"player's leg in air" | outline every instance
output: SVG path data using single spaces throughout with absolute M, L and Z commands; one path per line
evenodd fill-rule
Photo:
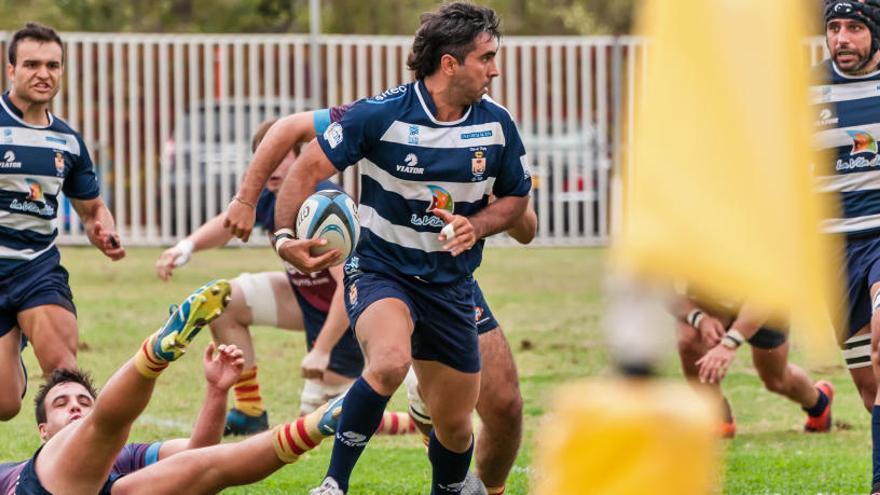
M 188 450 L 162 460 L 121 478 L 113 484 L 111 494 L 116 495 L 147 494 L 174 494 L 185 493 L 195 495 L 216 493 L 227 487 L 249 484 L 261 480 L 281 468 L 298 460 L 300 456 L 318 446 L 324 438 L 331 436 L 335 433 L 341 409 L 342 396 L 295 421 L 280 425 L 271 430 L 250 437 L 240 442 L 223 444 L 197 449 Z
M 821 379 L 814 385 L 808 375 L 803 369 L 788 361 L 789 349 L 790 345 L 784 332 L 762 328 L 749 341 L 752 348 L 753 363 L 767 390 L 781 395 L 799 404 L 808 416 L 803 429 L 808 432 L 829 432 L 832 426 L 831 407 L 835 390 L 830 382 Z
M 49 424 L 41 425 L 41 436 L 48 439 L 35 461 L 35 472 L 45 489 L 52 493 L 76 494 L 80 493 L 97 494 L 106 481 L 116 457 L 126 441 L 132 424 L 149 402 L 156 379 L 169 364 L 183 355 L 188 345 L 203 326 L 221 314 L 231 290 L 226 280 L 209 282 L 187 297 L 159 330 L 147 338 L 132 358 L 112 376 L 94 402 L 84 394 L 73 400 L 83 400 L 82 407 L 92 409 L 89 414 L 76 421 L 80 415 L 73 407 L 67 422 L 59 425 Z M 47 407 L 65 407 L 52 401 Z

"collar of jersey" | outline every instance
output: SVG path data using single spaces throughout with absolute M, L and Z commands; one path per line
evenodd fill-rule
M 414 86 L 416 94 L 425 113 L 432 122 L 438 125 L 448 126 L 460 124 L 467 119 L 472 109 L 473 105 L 469 105 L 461 118 L 454 121 L 440 121 L 435 118 L 432 109 L 437 109 L 428 93 L 426 98 L 422 94 L 420 87 L 424 82 L 421 80 L 417 80 Z
M 858 76 L 853 76 L 845 74 L 841 71 L 839 69 L 836 64 L 832 60 L 831 64 L 834 71 L 837 75 L 845 79 L 856 80 L 862 80 L 871 78 L 880 75 L 880 68 L 874 71 L 864 75 Z
M 2 98 L 0 98 L 0 105 L 14 120 L 27 127 L 38 129 L 46 129 L 52 126 L 54 119 L 52 113 L 47 110 L 47 114 L 49 122 L 48 124 L 44 126 L 27 123 L 23 119 L 23 112 L 16 107 L 9 96 L 9 91 L 7 91 L 2 94 Z

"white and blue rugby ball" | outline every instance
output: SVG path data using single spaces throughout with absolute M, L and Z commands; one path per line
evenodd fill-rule
M 335 265 L 341 264 L 350 256 L 358 242 L 360 228 L 358 219 L 357 206 L 351 198 L 344 192 L 335 190 L 322 190 L 308 197 L 300 208 L 296 221 L 296 227 L 297 237 L 301 239 L 320 237 L 328 241 L 326 245 L 312 248 L 312 254 L 316 256 L 324 253 L 332 249 L 338 249 L 343 253 Z

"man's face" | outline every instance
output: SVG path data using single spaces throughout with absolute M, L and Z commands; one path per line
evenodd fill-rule
M 454 78 L 454 84 L 461 92 L 466 104 L 478 102 L 483 96 L 488 93 L 492 78 L 497 77 L 499 72 L 495 62 L 495 57 L 499 47 L 498 40 L 489 34 L 484 32 L 477 36 L 474 49 L 467 54 L 463 63 L 458 66 Z
M 59 85 L 63 70 L 62 58 L 63 54 L 61 46 L 53 42 L 43 42 L 25 38 L 17 43 L 16 65 L 7 64 L 7 70 L 9 78 L 12 82 L 12 91 L 15 96 L 28 103 L 37 104 L 46 104 L 55 96 L 59 89 Z
M 46 441 L 67 425 L 88 415 L 92 410 L 94 403 L 94 399 L 83 385 L 73 382 L 64 382 L 53 387 L 48 393 L 45 399 L 46 422 L 38 425 L 41 438 Z
M 832 59 L 840 70 L 846 73 L 860 70 L 870 58 L 872 39 L 870 31 L 866 25 L 860 21 L 849 19 L 831 19 L 826 25 L 826 37 L 828 46 Z
M 285 156 L 268 180 L 267 185 L 267 189 L 273 193 L 277 193 L 283 182 L 291 165 L 296 159 L 297 155 L 291 149 Z

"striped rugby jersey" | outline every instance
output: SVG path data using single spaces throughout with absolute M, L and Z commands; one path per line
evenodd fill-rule
M 849 238 L 880 234 L 880 164 L 877 141 L 880 136 L 880 70 L 857 78 L 842 74 L 831 61 L 827 60 L 815 67 L 814 80 L 823 82 L 811 87 L 810 96 L 815 121 L 814 145 L 832 160 L 833 175 L 816 175 L 820 192 L 839 195 L 840 211 L 836 218 L 829 218 L 823 221 L 823 230 L 827 233 L 845 234 Z
M 12 104 L 7 92 L 0 99 L 0 279 L 31 262 L 39 263 L 53 257 L 59 259 L 55 241 L 57 234 L 59 195 L 63 192 L 67 197 L 88 200 L 99 196 L 99 188 L 93 165 L 82 138 L 66 123 L 49 113 L 49 126 L 36 126 L 24 122 L 21 111 Z
M 443 208 L 458 215 L 471 216 L 487 205 L 490 193 L 498 197 L 527 195 L 532 185 L 524 148 L 518 130 L 506 109 L 487 97 L 467 108 L 461 118 L 452 122 L 440 122 L 434 116 L 436 108 L 422 81 L 418 81 L 387 90 L 379 96 L 360 100 L 347 107 L 337 107 L 324 112 L 326 128 L 320 124 L 321 115 L 315 117 L 318 143 L 337 169 L 342 170 L 362 160 L 359 169 L 361 180 L 359 215 L 361 227 L 360 240 L 354 254 L 358 268 L 368 271 L 396 273 L 416 277 L 431 283 L 449 283 L 470 275 L 481 263 L 483 240 L 456 258 L 442 250 L 442 243 L 436 239 L 444 223 L 429 210 Z

